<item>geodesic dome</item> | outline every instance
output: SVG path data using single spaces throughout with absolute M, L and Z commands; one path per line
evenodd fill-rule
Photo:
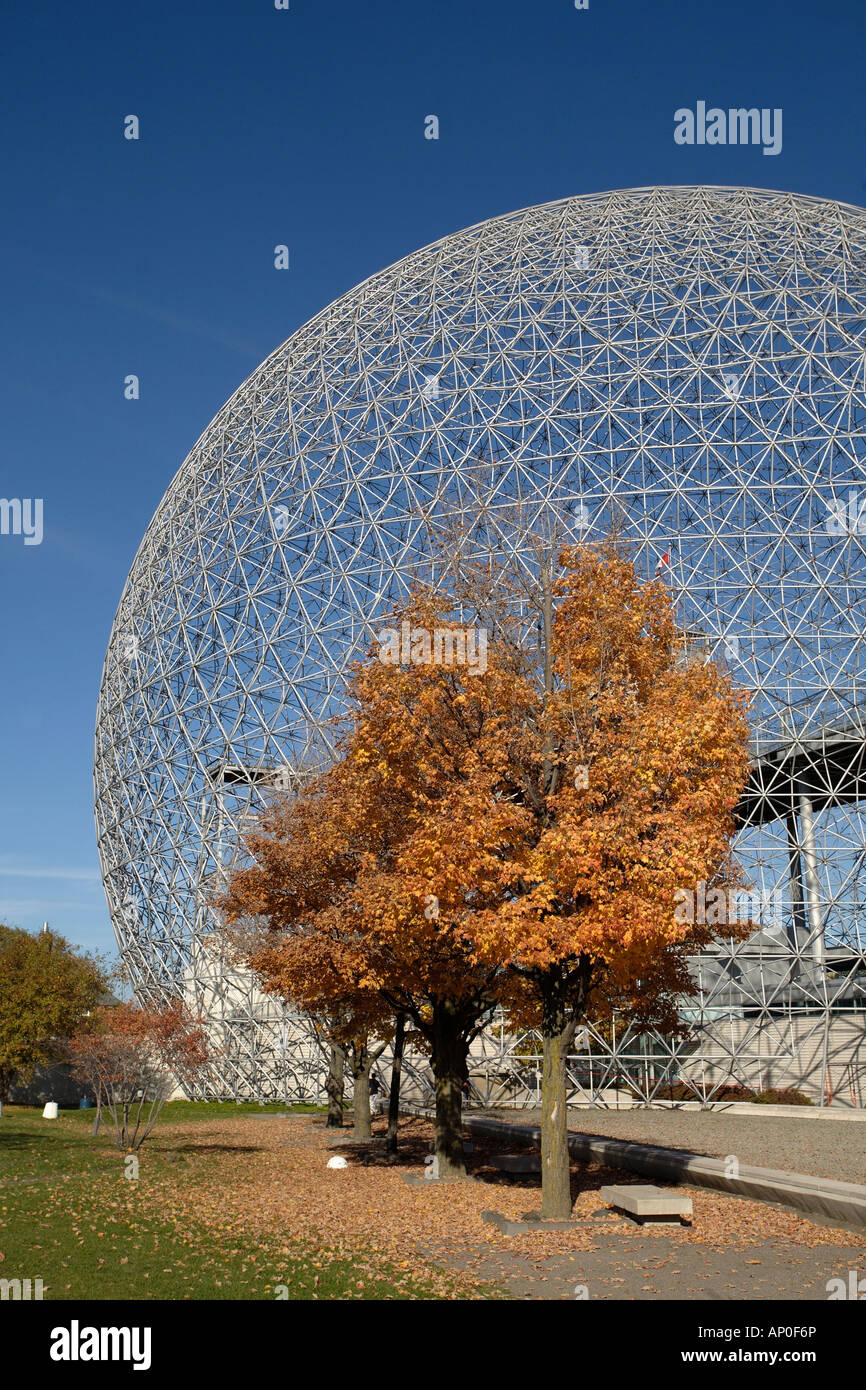
M 866 365 L 866 211 L 792 193 L 727 188 L 647 188 L 567 199 L 486 221 L 414 253 L 342 296 L 271 354 L 217 414 L 174 477 L 134 559 L 111 634 L 99 696 L 95 767 L 96 821 L 106 892 L 120 948 L 139 994 L 158 999 L 197 985 L 195 961 L 214 928 L 205 898 L 230 858 L 238 829 L 274 784 L 286 786 L 328 749 L 328 719 L 341 710 L 346 662 L 364 651 L 375 626 L 427 562 L 431 539 L 482 505 L 503 554 L 519 548 L 514 503 L 529 523 L 551 516 L 576 539 L 599 539 L 614 521 L 646 575 L 665 574 L 696 649 L 725 662 L 753 693 L 754 775 L 741 811 L 740 857 L 763 893 L 783 892 L 785 932 L 764 944 L 776 964 L 758 980 L 746 970 L 712 969 L 702 1017 L 748 1017 L 743 990 L 766 1012 L 785 998 L 806 1013 L 839 1003 L 861 1008 L 864 939 L 859 897 L 866 840 L 862 808 Z M 255 1042 L 255 1006 L 226 1015 L 236 1049 L 253 1048 L 253 1072 L 275 1077 L 274 1046 Z

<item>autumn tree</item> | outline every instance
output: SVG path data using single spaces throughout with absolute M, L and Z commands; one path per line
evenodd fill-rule
M 36 1067 L 57 1060 L 62 1054 L 64 1042 L 104 995 L 108 984 L 108 975 L 104 963 L 96 957 L 79 952 L 57 933 L 46 929 L 37 934 L 0 924 L 0 1102 L 7 1102 L 14 1079 L 28 1080 Z
M 731 856 L 735 807 L 748 774 L 748 732 L 743 699 L 719 667 L 690 658 L 665 584 L 643 582 L 615 538 L 600 546 L 535 548 L 535 573 L 496 573 L 490 562 L 462 568 L 460 602 L 491 632 L 491 660 L 475 686 L 476 703 L 489 702 L 488 739 L 462 718 L 463 692 L 421 664 L 420 691 L 389 710 L 399 747 L 419 749 L 418 764 L 404 763 L 399 772 L 403 785 L 432 778 L 437 791 L 427 795 L 417 833 L 430 872 L 430 892 L 442 880 L 475 960 L 501 965 L 512 982 L 512 1012 L 539 1025 L 543 1039 L 542 1126 L 543 1216 L 565 1217 L 570 1211 L 565 1064 L 576 1028 L 591 1001 L 599 1016 L 617 1006 L 633 1023 L 676 1030 L 681 1000 L 695 990 L 687 962 L 716 936 L 742 933 L 747 925 L 683 921 L 676 910 L 682 891 L 702 880 L 724 889 L 739 885 L 741 876 Z M 391 697 L 394 689 L 371 665 L 368 678 Z M 375 754 L 389 746 L 380 729 Z M 428 738 L 436 755 L 422 760 Z
M 66 1051 L 75 1075 L 92 1088 L 112 1120 L 116 1145 L 125 1152 L 136 1152 L 149 1136 L 165 1103 L 180 1078 L 187 1079 L 206 1066 L 209 1058 L 205 1029 L 182 1002 L 175 1001 L 161 1008 L 144 1008 L 128 1003 L 97 1008 L 70 1040 Z
M 366 981 L 362 954 L 348 937 L 339 913 L 323 913 L 315 925 L 297 922 L 292 931 L 267 935 L 247 954 L 247 964 L 261 979 L 267 992 L 278 994 L 306 1013 L 325 1035 L 332 1049 L 339 1049 L 345 1057 L 353 1083 L 353 1123 L 355 1137 L 360 1141 L 371 1139 L 370 1076 L 373 1065 L 383 1053 L 393 1033 L 393 1014 L 385 998 Z
M 566 1102 L 566 1057 L 591 995 L 600 1011 L 614 999 L 648 1025 L 676 1027 L 678 999 L 693 990 L 686 960 L 714 938 L 707 923 L 677 921 L 677 891 L 701 881 L 730 886 L 741 881 L 730 854 L 734 809 L 748 773 L 747 726 L 742 699 L 716 665 L 687 660 L 668 590 L 662 582 L 643 583 L 614 540 L 602 546 L 563 547 L 553 564 L 540 546 L 534 575 L 492 586 L 489 566 L 462 570 L 464 601 L 475 592 L 479 614 L 486 611 L 501 644 L 523 655 L 524 699 L 508 718 L 506 766 L 500 761 L 496 796 L 516 808 L 516 831 L 502 860 L 501 901 L 476 916 L 472 930 L 479 949 L 498 952 L 518 980 L 521 1016 L 539 1024 L 543 1036 L 542 1129 L 542 1216 L 562 1218 L 570 1213 Z
M 460 1118 L 469 1046 L 498 1004 L 539 1024 L 543 1035 L 542 1141 L 543 1215 L 564 1216 L 570 1211 L 566 1116 L 566 1056 L 590 998 L 626 1001 L 637 1017 L 674 1022 L 677 999 L 690 988 L 687 957 L 713 938 L 706 924 L 677 921 L 676 891 L 698 882 L 737 882 L 730 854 L 734 809 L 747 772 L 747 728 L 741 700 L 718 668 L 685 661 L 670 597 L 662 583 L 643 583 L 615 543 L 542 554 L 535 572 L 513 581 L 489 563 L 473 576 L 465 566 L 450 595 L 419 590 L 395 620 L 386 656 L 382 644 L 353 674 L 351 718 L 336 761 L 291 823 L 271 820 L 264 842 L 248 842 L 257 867 L 235 885 L 235 911 L 258 909 L 273 931 L 330 931 L 351 954 L 357 977 L 411 1022 L 428 1047 L 436 1085 L 436 1146 L 442 1174 L 463 1171 Z M 460 630 L 451 616 L 456 599 L 489 636 L 483 664 L 435 659 L 430 634 Z
M 224 919 L 223 937 L 235 958 L 258 976 L 263 992 L 273 994 L 305 1013 L 327 1058 L 328 1127 L 342 1126 L 345 1068 L 354 1081 L 353 1119 L 357 1138 L 370 1138 L 369 1076 L 373 1065 L 387 1045 L 392 1021 L 390 1011 L 380 995 L 366 986 L 351 933 L 343 935 L 337 906 L 351 877 L 351 857 L 346 853 L 342 836 L 348 830 L 337 803 L 322 796 L 317 781 L 307 779 L 308 791 L 297 790 L 289 797 L 273 797 L 258 829 L 245 836 L 245 849 L 255 863 L 233 871 L 227 891 L 213 900 Z

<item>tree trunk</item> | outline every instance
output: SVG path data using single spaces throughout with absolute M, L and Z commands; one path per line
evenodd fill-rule
M 406 1021 L 406 1014 L 399 1013 L 396 1019 L 393 1046 L 391 1076 L 389 1095 L 388 1122 L 386 1148 L 388 1154 L 396 1155 L 398 1150 L 398 1129 L 400 1088 Z
M 351 1068 L 354 1089 L 353 1112 L 354 1138 L 360 1141 L 372 1139 L 369 1081 L 373 1060 L 365 1043 L 358 1046 L 353 1046 Z
M 339 1045 L 331 1043 L 329 1055 L 329 1069 L 326 1084 L 326 1091 L 328 1099 L 327 1127 L 342 1127 L 343 1121 L 343 1110 L 345 1053 Z
M 466 1075 L 467 1042 L 464 1034 L 463 1021 L 458 1017 L 452 1004 L 447 1000 L 434 1006 L 432 1026 L 432 1050 L 431 1061 L 435 1078 L 435 1156 L 437 1160 L 437 1177 L 442 1178 L 466 1176 L 462 1132 L 462 1088 Z
M 571 1215 L 570 1169 L 567 1139 L 566 1085 L 566 1056 L 574 1029 L 566 1023 L 566 1012 L 554 987 L 543 1001 L 543 1055 L 541 1145 L 542 1193 L 541 1216 L 545 1219 L 568 1219 Z

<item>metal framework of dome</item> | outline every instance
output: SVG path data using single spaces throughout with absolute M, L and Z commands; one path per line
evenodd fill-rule
M 746 943 L 725 945 L 693 962 L 701 991 L 689 1005 L 692 1033 L 685 1041 L 587 1029 L 571 1068 L 574 1090 L 599 1098 L 625 1079 L 648 1100 L 675 1078 L 706 1098 L 729 1079 L 753 1086 L 797 1084 L 823 1100 L 863 1104 L 866 940 L 861 903 L 864 856 L 864 537 L 866 530 L 866 211 L 785 191 L 673 186 L 574 197 L 491 219 L 415 252 L 341 297 L 270 355 L 218 413 L 171 482 L 132 564 L 109 641 L 98 704 L 95 755 L 96 822 L 104 883 L 120 950 L 140 999 L 163 1000 L 183 989 L 208 1012 L 224 1049 L 206 1093 L 291 1099 L 316 1093 L 321 1065 L 304 1023 L 261 995 L 224 959 L 206 900 L 230 861 L 238 830 L 275 786 L 289 787 L 328 752 L 328 719 L 341 710 L 346 662 L 363 651 L 372 629 L 429 560 L 430 535 L 483 505 L 499 551 L 521 562 L 515 504 L 532 525 L 553 517 L 575 539 L 599 539 L 615 521 L 643 574 L 665 573 L 685 632 L 753 692 L 753 773 L 740 809 L 739 855 L 762 901 L 782 910 Z M 477 1049 L 472 1074 L 477 1098 L 531 1102 L 536 1081 L 531 1042 L 491 1029 Z

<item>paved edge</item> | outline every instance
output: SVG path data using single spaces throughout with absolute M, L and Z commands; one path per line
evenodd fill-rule
M 589 1221 L 576 1219 L 527 1221 L 523 1220 L 513 1220 L 496 1211 L 486 1210 L 481 1213 L 482 1221 L 496 1226 L 502 1234 L 507 1235 L 542 1232 L 554 1230 L 585 1228 L 591 1224 Z
M 858 1231 L 866 1231 L 866 1186 L 744 1164 L 739 1164 L 736 1176 L 729 1175 L 725 1161 L 698 1154 L 569 1130 L 568 1149 L 576 1159 L 622 1168 L 644 1176 L 705 1187 L 746 1198 L 784 1206 L 831 1221 L 839 1221 Z M 540 1147 L 541 1132 L 539 1127 L 514 1124 L 465 1114 L 462 1122 L 469 1132 L 497 1139 L 508 1139 L 521 1145 Z M 426 1106 L 405 1107 L 408 1113 L 432 1115 L 433 1111 Z
M 567 1107 L 569 1111 L 586 1111 L 600 1109 L 614 1113 L 624 1113 L 640 1110 L 655 1110 L 691 1112 L 709 1111 L 715 1113 L 746 1115 L 763 1119 L 777 1117 L 866 1123 L 866 1109 L 843 1108 L 838 1106 L 823 1107 L 736 1102 L 711 1102 L 689 1101 L 685 1102 L 654 1100 L 650 1105 L 636 1101 L 632 1104 L 626 1104 L 599 1106 L 589 1102 L 570 1101 Z

